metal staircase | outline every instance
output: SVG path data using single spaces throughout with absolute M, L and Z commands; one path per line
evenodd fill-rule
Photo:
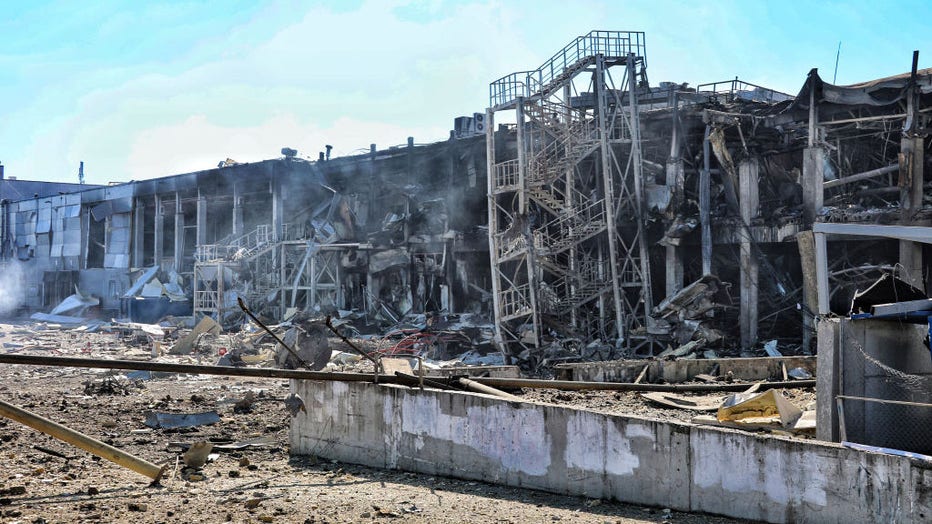
M 240 237 L 228 237 L 215 244 L 198 245 L 195 255 L 193 312 L 195 316 L 208 315 L 219 320 L 226 312 L 236 309 L 236 302 L 227 299 L 226 275 L 233 275 L 248 272 L 252 277 L 246 280 L 243 288 L 236 290 L 249 302 L 263 299 L 282 286 L 279 258 L 281 244 L 295 235 L 295 228 L 285 223 L 276 240 L 271 224 L 262 224 Z
M 568 44 L 537 69 L 510 74 L 490 84 L 487 135 L 488 154 L 490 250 L 497 339 L 507 358 L 529 359 L 542 344 L 541 326 L 544 315 L 562 316 L 590 339 L 613 341 L 629 349 L 651 306 L 650 274 L 641 214 L 643 200 L 636 89 L 638 68 L 646 68 L 643 32 L 592 31 Z M 495 158 L 494 113 L 514 110 L 516 123 L 517 158 Z M 592 105 L 580 108 L 578 96 L 571 107 L 570 99 L 587 79 Z M 611 68 L 622 70 L 620 86 L 613 85 Z M 628 91 L 624 101 L 617 94 Z
M 576 39 L 568 44 L 535 70 L 513 73 L 495 81 L 490 84 L 490 108 L 496 111 L 512 108 L 516 100 L 520 97 L 527 99 L 538 98 L 544 99 L 571 80 L 586 68 L 594 64 L 597 56 L 601 55 L 607 58 L 624 60 L 631 53 L 642 62 L 646 61 L 645 33 L 641 32 L 607 31 L 594 30 Z

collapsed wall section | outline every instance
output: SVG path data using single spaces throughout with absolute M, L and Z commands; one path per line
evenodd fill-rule
M 919 521 L 932 515 L 932 466 L 900 457 L 860 452 L 835 445 L 782 438 L 764 438 L 739 431 L 597 413 L 549 405 L 504 402 L 487 396 L 355 383 L 292 381 L 291 390 L 303 398 L 308 408 L 292 421 L 290 452 L 377 467 L 478 480 L 547 491 L 772 522 L 803 521 L 834 522 Z

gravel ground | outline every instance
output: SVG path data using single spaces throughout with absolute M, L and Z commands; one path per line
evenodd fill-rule
M 451 523 L 468 522 L 578 522 L 587 523 L 644 522 L 725 523 L 737 520 L 496 486 L 485 483 L 375 469 L 309 458 L 289 458 L 288 431 L 290 420 L 283 401 L 288 391 L 287 381 L 180 375 L 164 375 L 137 381 L 103 370 L 0 365 L 0 399 L 75 429 L 156 464 L 168 466 L 166 477 L 153 487 L 145 477 L 87 453 L 13 421 L 0 418 L 0 454 L 4 466 L 0 475 L 0 523 L 78 522 L 396 522 Z M 36 330 L 34 325 L 0 323 L 0 351 L 34 355 L 55 354 L 93 358 L 149 358 L 150 347 L 106 333 L 82 333 L 69 330 Z M 682 415 L 678 410 L 656 410 L 632 394 L 524 392 L 529 400 L 584 406 L 601 411 L 653 416 Z M 151 411 L 181 413 L 217 411 L 219 423 L 179 429 L 151 429 L 143 423 Z M 223 451 L 198 470 L 183 467 L 181 446 L 203 441 L 218 443 L 252 442 L 249 447 Z M 164 361 L 184 363 L 213 363 L 216 355 L 160 357 Z M 250 406 L 236 405 L 251 392 L 254 398 Z

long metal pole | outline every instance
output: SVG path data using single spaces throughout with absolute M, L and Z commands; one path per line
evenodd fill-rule
M 247 315 L 270 335 L 284 348 L 304 367 L 309 370 L 313 368 L 303 359 L 300 356 L 294 349 L 289 346 L 269 328 L 256 317 L 247 307 L 241 297 L 237 297 L 237 301 L 239 306 Z
M 636 206 L 638 239 L 640 262 L 642 290 L 642 299 L 644 310 L 645 326 L 650 320 L 650 314 L 653 306 L 650 262 L 643 210 L 644 197 L 639 112 L 637 98 L 637 89 L 635 56 L 629 53 L 627 61 L 627 72 L 629 93 L 629 111 L 631 139 L 631 162 L 635 193 L 634 194 Z
M 710 144 L 709 139 L 711 130 L 711 126 L 707 125 L 704 133 L 703 146 L 703 167 L 700 172 L 699 193 L 699 199 L 701 230 L 701 249 L 702 269 L 703 275 L 711 274 L 712 245 L 710 213 L 710 194 L 711 190 L 710 167 Z
M 103 360 L 67 357 L 0 354 L 0 363 L 64 367 L 134 370 L 161 372 L 264 378 L 343 381 L 348 382 L 375 382 L 375 376 L 370 373 L 327 372 L 270 368 L 251 368 L 182 364 L 127 360 Z M 379 383 L 398 383 L 393 375 L 378 375 Z
M 606 97 L 604 56 L 600 55 L 596 59 L 595 86 L 598 108 L 598 118 L 601 164 L 604 192 L 603 196 L 610 267 L 612 278 L 613 301 L 617 342 L 624 342 L 628 345 L 628 335 L 625 331 L 625 326 L 629 323 L 622 302 L 621 278 L 618 267 L 622 262 L 619 257 L 616 237 L 618 230 L 615 213 L 616 209 L 614 183 L 615 176 L 612 170 L 608 136 L 611 124 L 609 120 L 608 107 Z M 628 77 L 628 83 L 633 80 Z M 619 180 L 623 185 L 625 180 Z
M 164 471 L 163 467 L 157 465 L 136 457 L 114 447 L 40 416 L 0 400 L 0 415 L 23 424 L 100 457 L 132 470 L 153 479 L 153 483 L 160 479 Z
M 270 368 L 245 368 L 165 363 L 127 360 L 102 360 L 68 357 L 0 354 L 0 363 L 10 364 L 109 369 L 127 369 L 179 373 L 248 377 L 353 382 L 375 382 L 375 375 L 367 373 L 324 372 Z M 718 384 L 650 384 L 568 381 L 479 377 L 469 379 L 475 382 L 498 388 L 522 388 L 580 390 L 647 391 L 673 392 L 726 391 L 742 391 L 748 388 L 748 383 Z M 815 380 L 796 380 L 798 381 L 762 382 L 761 388 L 792 388 L 815 387 Z M 411 378 L 382 374 L 378 376 L 378 384 L 410 384 Z M 444 377 L 429 377 L 440 382 Z
M 486 112 L 486 150 L 487 204 L 489 235 L 489 244 L 494 330 L 494 338 L 496 347 L 502 354 L 506 364 L 511 364 L 511 356 L 505 342 L 502 330 L 501 295 L 500 271 L 498 259 L 499 248 L 498 239 L 499 234 L 497 200 L 495 191 L 498 185 L 496 168 L 494 121 L 494 109 L 488 108 Z

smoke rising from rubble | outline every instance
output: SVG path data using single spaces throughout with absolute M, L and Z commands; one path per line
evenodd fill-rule
M 21 306 L 25 295 L 25 271 L 19 263 L 12 262 L 0 268 L 0 317 L 6 316 L 12 313 Z

